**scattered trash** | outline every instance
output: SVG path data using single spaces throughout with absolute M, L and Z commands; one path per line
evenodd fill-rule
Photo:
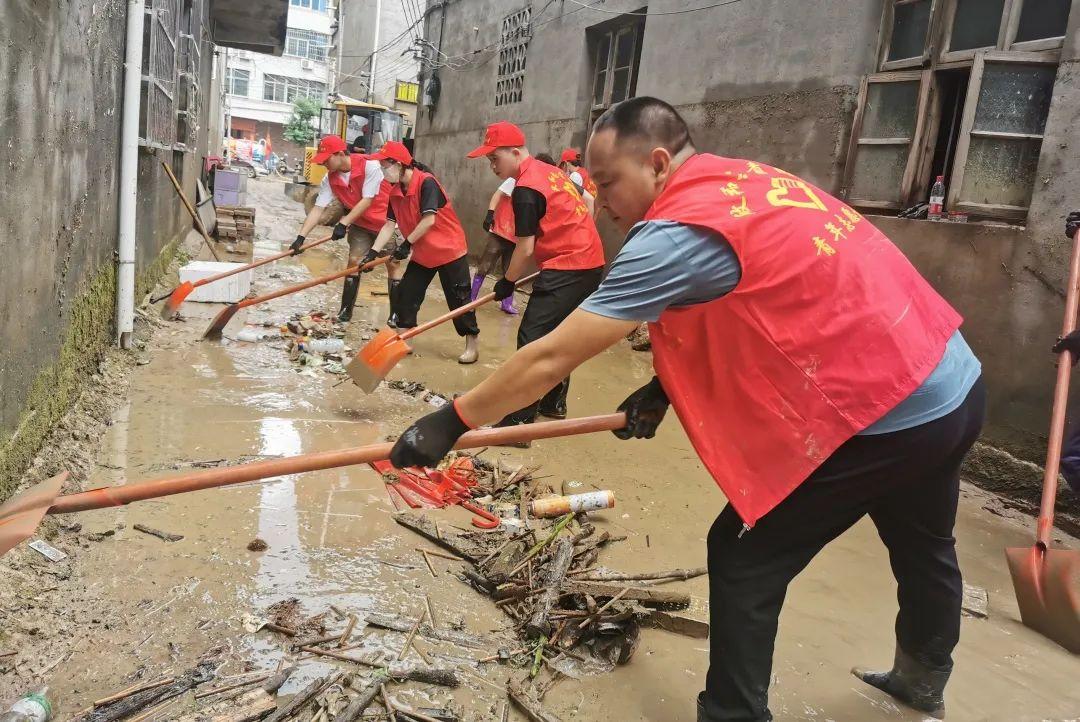
M 43 540 L 36 540 L 27 545 L 32 549 L 38 552 L 50 560 L 54 562 L 60 561 L 67 558 L 67 554 L 54 547 Z
M 558 517 L 568 513 L 586 512 L 604 509 L 615 508 L 615 497 L 613 492 L 609 490 L 562 496 L 553 496 L 539 499 L 532 501 L 528 510 L 533 517 L 546 518 Z
M 184 536 L 160 530 L 137 523 L 131 528 L 149 535 L 157 537 L 167 542 L 176 542 L 182 540 Z
M 260 538 L 256 538 L 247 544 L 247 550 L 253 552 L 261 552 L 265 551 L 269 548 L 267 543 Z
M 4 712 L 0 713 L 0 719 L 4 722 L 48 722 L 54 718 L 59 709 L 56 694 L 48 687 L 41 687 L 24 695 Z
M 237 333 L 236 339 L 240 341 L 251 342 L 257 342 L 269 339 L 278 338 L 282 335 L 280 329 L 247 325 Z

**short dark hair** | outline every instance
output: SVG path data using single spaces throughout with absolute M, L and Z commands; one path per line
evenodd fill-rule
M 544 153 L 537 153 L 535 156 L 537 160 L 550 165 L 556 166 L 558 165 L 550 154 Z
M 673 106 L 655 97 L 643 96 L 629 99 L 615 104 L 601 115 L 596 122 L 593 129 L 594 134 L 604 130 L 614 130 L 617 142 L 637 141 L 652 147 L 663 147 L 674 155 L 693 143 L 688 126 Z

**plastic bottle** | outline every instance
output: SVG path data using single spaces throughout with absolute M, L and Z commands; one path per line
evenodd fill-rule
M 334 354 L 341 353 L 346 346 L 343 338 L 324 338 L 312 339 L 304 343 L 305 349 L 310 352 L 323 353 L 323 354 L 330 353 Z
M 58 710 L 58 706 L 55 694 L 47 687 L 40 687 L 24 695 L 7 710 L 0 715 L 0 722 L 48 722 L 54 719 Z
M 942 219 L 945 192 L 944 181 L 944 177 L 940 174 L 936 179 L 930 193 L 928 214 L 927 219 L 936 221 Z
M 565 496 L 558 496 L 539 499 L 531 501 L 529 511 L 533 517 L 546 518 L 561 516 L 568 513 L 584 512 L 611 508 L 615 507 L 615 497 L 613 491 L 605 490 Z

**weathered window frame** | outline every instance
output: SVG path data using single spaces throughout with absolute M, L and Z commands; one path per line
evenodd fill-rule
M 856 112 L 854 118 L 843 178 L 843 187 L 847 196 L 852 186 L 860 146 L 879 145 L 908 145 L 908 157 L 901 183 L 899 202 L 875 199 L 846 198 L 850 204 L 868 208 L 900 210 L 909 206 L 916 186 L 915 182 L 922 155 L 928 116 L 928 106 L 932 81 L 932 70 L 926 69 L 897 71 L 864 76 L 860 88 Z M 862 138 L 865 109 L 870 85 L 892 82 L 918 82 L 915 127 L 911 138 Z
M 1045 134 L 1009 133 L 990 131 L 974 131 L 974 123 L 983 88 L 982 83 L 986 62 L 1006 64 L 1057 66 L 1059 60 L 1049 53 L 1031 53 L 983 51 L 975 55 L 964 105 L 964 110 L 955 155 L 953 160 L 947 204 L 950 209 L 992 217 L 1023 221 L 1029 212 L 1029 206 L 1018 206 L 964 202 L 960 197 L 967 168 L 971 139 L 975 133 L 982 137 L 1024 140 L 1044 140 Z
M 1028 51 L 1032 52 L 1062 48 L 1067 30 L 1067 26 L 1061 36 L 1036 40 L 1019 42 L 1015 41 L 1025 0 L 1009 0 L 1008 18 L 1001 49 L 1008 51 Z M 1071 4 L 1070 15 L 1078 11 L 1076 0 L 1072 0 Z
M 879 33 L 879 42 L 878 67 L 882 72 L 922 67 L 930 58 L 932 53 L 935 24 L 935 19 L 938 14 L 938 7 L 943 0 L 931 0 L 929 19 L 926 34 L 924 38 L 924 51 L 920 56 L 889 61 L 888 57 L 891 46 L 892 32 L 896 6 L 923 2 L 927 0 L 886 0 L 885 8 Z
M 593 111 L 603 111 L 613 104 L 614 77 L 617 71 L 623 69 L 627 70 L 627 98 L 633 97 L 640 64 L 640 49 L 644 23 L 637 20 L 636 16 L 632 20 L 601 33 L 600 38 L 606 37 L 608 41 L 608 53 L 601 66 L 600 52 L 602 41 L 598 39 L 594 61 L 590 99 Z M 629 65 L 615 66 L 619 39 L 625 35 L 631 35 L 632 41 Z M 596 102 L 597 81 L 601 73 L 604 73 L 604 87 L 601 93 L 601 102 Z
M 1015 41 L 1025 0 L 1005 0 L 999 25 L 998 37 L 995 44 L 976 48 L 954 51 L 950 50 L 949 45 L 951 41 L 959 0 L 947 0 L 942 7 L 942 17 L 940 35 L 941 50 L 939 55 L 941 63 L 951 63 L 974 60 L 976 53 L 983 51 L 1033 52 L 1060 49 L 1063 45 L 1065 35 L 1051 38 L 1019 42 Z M 1076 11 L 1076 1 L 1072 1 L 1072 12 Z

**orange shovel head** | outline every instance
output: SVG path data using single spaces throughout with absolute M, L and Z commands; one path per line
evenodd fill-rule
M 0 507 L 0 555 L 5 554 L 20 543 L 33 535 L 41 521 L 60 493 L 68 475 L 65 471 L 11 498 Z
M 392 329 L 384 328 L 361 349 L 345 368 L 347 372 L 355 384 L 367 393 L 371 393 L 400 360 L 409 354 L 411 347 Z
M 1039 545 L 1030 547 L 1008 548 L 1005 551 L 1014 586 L 1022 621 L 1027 626 L 1042 634 L 1074 653 L 1080 653 L 1080 551 L 1056 549 L 1043 550 Z
M 239 304 L 234 303 L 222 309 L 214 318 L 203 334 L 203 339 L 217 340 L 221 338 L 223 330 L 228 323 L 239 310 Z
M 194 289 L 193 283 L 189 281 L 185 281 L 175 289 L 163 305 L 161 311 L 161 317 L 167 320 L 171 320 L 176 317 L 182 304 L 187 297 Z

